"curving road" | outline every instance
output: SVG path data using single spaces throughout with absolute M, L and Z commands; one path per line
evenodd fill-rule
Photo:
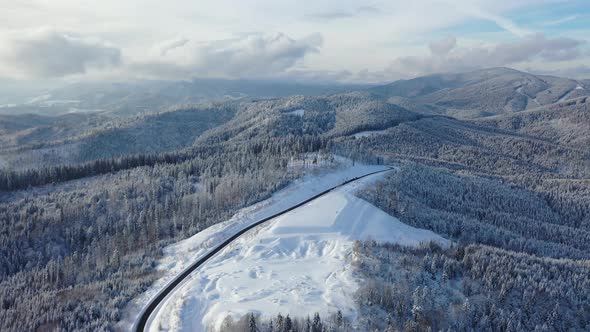
M 373 172 L 357 177 L 353 178 L 320 193 L 271 216 L 265 218 L 251 224 L 230 237 L 188 267 L 171 281 L 153 298 L 149 302 L 145 308 L 141 311 L 140 315 L 133 325 L 132 331 L 139 332 L 144 332 L 150 317 L 166 297 L 173 292 L 176 287 L 187 277 L 194 271 L 236 239 L 253 228 L 284 214 L 300 207 L 338 188 L 358 180 L 372 175 L 389 171 L 395 169 L 391 167 L 387 169 Z

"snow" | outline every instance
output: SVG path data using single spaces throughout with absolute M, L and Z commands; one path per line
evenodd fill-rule
M 559 99 L 557 102 L 560 103 L 568 99 L 569 97 L 569 96 L 573 90 L 568 92 L 560 98 Z
M 286 113 L 286 114 L 298 116 L 303 117 L 305 113 L 305 110 L 303 109 L 299 109 L 297 110 L 291 111 Z
M 383 177 L 382 173 L 356 181 L 258 227 L 233 243 L 195 272 L 172 294 L 163 302 L 149 326 L 151 331 L 171 329 L 177 331 L 204 331 L 219 327 L 227 315 L 238 317 L 250 312 L 272 315 L 282 312 L 296 316 L 317 313 L 327 314 L 340 310 L 352 320 L 356 317 L 353 294 L 362 281 L 351 270 L 353 240 L 373 239 L 379 242 L 392 242 L 413 247 L 432 240 L 444 246 L 448 245 L 448 241 L 430 231 L 410 227 L 365 201 L 353 195 L 356 190 Z M 254 207 L 252 215 L 264 216 L 311 195 L 310 188 L 326 188 L 353 174 L 357 175 L 374 171 L 377 167 L 359 166 L 317 178 L 311 178 L 277 195 L 276 200 L 262 208 Z M 169 268 L 174 269 L 173 259 L 186 260 L 185 253 L 200 248 L 210 235 L 203 232 L 194 237 L 169 248 L 166 252 L 171 259 Z M 235 224 L 248 217 L 239 214 L 232 219 Z
M 311 167 L 306 170 L 311 173 L 295 182 L 276 193 L 268 199 L 240 210 L 229 220 L 212 226 L 200 232 L 189 238 L 164 248 L 164 254 L 157 268 L 162 275 L 148 290 L 132 301 L 126 309 L 122 321 L 117 325 L 122 330 L 129 330 L 135 320 L 146 303 L 176 275 L 177 275 L 200 257 L 206 254 L 209 250 L 240 230 L 261 219 L 270 216 L 347 180 L 355 177 L 388 168 L 384 166 L 361 165 L 357 164 L 353 166 L 349 160 L 336 156 L 336 160 L 342 168 L 326 167 L 321 168 Z
M 528 99 L 526 100 L 531 99 L 537 106 L 541 106 L 541 105 L 538 101 L 536 97 L 534 98 L 532 98 L 527 94 L 522 91 L 523 89 L 522 85 L 515 90 L 515 92 L 524 96 Z
M 104 111 L 101 109 L 86 109 L 74 107 L 70 107 L 67 113 L 86 113 L 99 112 Z
M 350 162 L 344 158 L 340 157 L 331 157 L 331 155 L 327 155 L 320 153 L 307 153 L 302 156 L 293 157 L 288 163 L 288 167 L 293 170 L 299 171 L 303 170 L 305 171 L 309 171 L 313 169 L 324 169 L 327 167 L 332 166 L 335 162 L 339 164 L 349 164 Z
M 380 135 L 385 133 L 387 131 L 385 130 L 374 130 L 372 131 L 363 131 L 355 134 L 352 136 L 356 138 L 367 137 L 373 135 Z
M 42 101 L 39 103 L 43 106 L 47 106 L 49 107 L 58 105 L 73 104 L 78 104 L 82 102 L 79 100 L 45 100 L 47 101 Z
M 584 87 L 580 85 L 577 85 L 576 87 L 568 92 L 558 100 L 558 102 L 562 102 L 566 100 L 570 99 L 570 97 L 575 90 L 584 90 Z
M 37 104 L 41 106 L 45 106 L 49 107 L 57 105 L 74 104 L 78 104 L 82 102 L 79 100 L 70 100 L 66 99 L 62 100 L 59 99 L 51 100 L 52 96 L 51 94 L 45 94 L 33 98 L 26 102 L 26 104 Z
M 38 96 L 30 99 L 30 100 L 25 103 L 29 104 L 34 104 L 36 103 L 45 101 L 50 99 L 53 96 L 50 94 L 45 94 Z

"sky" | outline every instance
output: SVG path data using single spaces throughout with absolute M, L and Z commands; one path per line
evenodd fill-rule
M 197 77 L 369 83 L 391 81 L 442 72 L 458 72 L 490 67 L 506 66 L 535 73 L 590 79 L 590 0 L 401 0 L 371 1 L 343 0 L 217 0 L 213 1 L 191 0 L 0 0 L 0 82 L 67 82 L 84 80 L 187 79 Z

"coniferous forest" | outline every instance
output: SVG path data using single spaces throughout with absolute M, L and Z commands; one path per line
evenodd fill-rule
M 403 92 L 413 87 L 390 85 L 331 95 L 245 99 L 180 106 L 146 115 L 106 119 L 89 116 L 82 125 L 73 124 L 67 130 L 46 119 L 5 116 L 1 134 L 5 146 L 0 151 L 0 331 L 113 331 L 131 301 L 149 288 L 159 276 L 156 266 L 165 247 L 228 219 L 240 209 L 267 198 L 302 175 L 302 171 L 290 166 L 295 162 L 316 163 L 318 155 L 328 161 L 342 156 L 354 163 L 393 165 L 397 169 L 356 195 L 408 225 L 433 231 L 453 242 L 449 249 L 430 243 L 415 249 L 368 240 L 354 242 L 352 269 L 364 281 L 353 297 L 359 314 L 353 321 L 338 311 L 326 315 L 313 312 L 298 317 L 289 312 L 269 316 L 254 312 L 237 319 L 228 316 L 223 323 L 221 331 L 283 331 L 589 331 L 590 327 L 590 152 L 588 144 L 590 100 L 581 95 L 564 102 L 552 99 L 534 109 L 518 108 L 517 98 L 503 90 L 492 90 L 483 83 L 504 85 L 531 77 L 497 68 L 490 83 L 489 72 L 475 74 L 464 82 L 480 82 L 476 90 L 412 94 Z M 510 112 L 496 110 L 504 101 L 513 107 Z M 457 77 L 453 85 L 465 84 Z M 473 110 L 473 117 L 460 116 Z

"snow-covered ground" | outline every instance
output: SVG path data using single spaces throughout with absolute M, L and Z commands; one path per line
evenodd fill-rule
M 524 96 L 529 100 L 529 99 L 533 101 L 537 106 L 541 106 L 541 105 L 538 101 L 536 97 L 534 98 L 533 98 L 527 94 L 522 91 L 523 89 L 522 85 L 515 90 L 515 91 L 520 94 Z
M 70 107 L 66 113 L 86 113 L 101 112 L 105 110 L 99 109 L 86 109 L 74 107 Z
M 305 112 L 305 110 L 303 109 L 300 109 L 292 111 L 285 113 L 291 115 L 300 116 L 300 117 L 304 116 Z
M 337 157 L 336 159 L 342 166 L 341 168 L 327 167 L 311 167 L 307 169 L 309 174 L 276 193 L 268 199 L 240 210 L 237 214 L 227 221 L 214 225 L 187 239 L 165 248 L 164 255 L 157 268 L 162 273 L 162 277 L 153 284 L 150 289 L 134 300 L 128 307 L 122 321 L 118 324 L 118 328 L 123 331 L 128 331 L 146 303 L 176 275 L 177 275 L 200 257 L 206 254 L 209 250 L 240 230 L 261 219 L 272 215 L 307 199 L 325 190 L 352 178 L 376 171 L 386 169 L 386 166 L 351 165 L 350 161 Z
M 352 320 L 356 315 L 353 294 L 361 281 L 353 272 L 351 266 L 353 240 L 371 238 L 381 242 L 393 242 L 405 245 L 417 245 L 422 242 L 435 241 L 447 246 L 448 241 L 429 231 L 414 228 L 404 224 L 365 201 L 354 196 L 354 191 L 382 177 L 381 173 L 350 184 L 271 221 L 257 228 L 239 239 L 196 271 L 165 300 L 149 323 L 150 330 L 203 331 L 213 327 L 218 327 L 227 315 L 240 316 L 248 312 L 257 312 L 271 315 L 280 312 L 295 315 L 305 315 L 316 312 L 325 313 L 333 312 L 339 309 Z M 325 176 L 308 178 L 276 194 L 269 202 L 258 204 L 237 215 L 229 221 L 206 230 L 189 239 L 168 248 L 161 267 L 170 271 L 180 271 L 179 265 L 185 266 L 212 245 L 220 242 L 225 236 L 265 215 L 269 215 L 346 179 L 380 169 L 380 166 L 355 166 Z
M 364 131 L 357 133 L 353 135 L 356 138 L 367 137 L 373 135 L 380 135 L 385 133 L 387 131 L 385 130 L 373 130 L 371 131 Z

